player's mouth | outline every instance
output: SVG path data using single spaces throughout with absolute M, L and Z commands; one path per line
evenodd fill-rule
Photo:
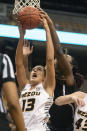
M 33 73 L 32 78 L 36 78 L 37 76 L 37 74 L 35 73 Z

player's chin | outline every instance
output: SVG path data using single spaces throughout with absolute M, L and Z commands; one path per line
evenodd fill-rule
M 40 81 L 38 78 L 34 78 L 30 80 L 32 81 L 30 82 L 37 83 Z

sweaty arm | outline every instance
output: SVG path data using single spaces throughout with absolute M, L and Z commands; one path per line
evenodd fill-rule
M 47 23 L 46 19 L 43 19 L 44 29 L 45 27 L 46 33 L 47 46 L 46 51 L 46 86 L 47 88 L 46 89 L 50 95 L 51 96 L 53 96 L 53 94 L 55 86 L 55 77 L 54 62 L 54 49 L 52 41 L 50 32 L 49 27 Z
M 24 37 L 24 30 L 23 30 L 21 25 L 19 23 L 19 27 L 20 37 L 16 51 L 16 55 L 15 60 L 16 66 L 17 80 L 21 91 L 27 83 L 27 80 L 28 82 L 26 75 L 27 77 L 26 73 L 23 62 L 23 51 Z
M 4 55 L 3 58 L 3 63 L 2 78 L 2 89 L 6 97 L 7 102 L 9 111 L 14 122 L 16 126 L 16 130 L 19 131 L 25 131 L 24 121 L 23 119 L 22 112 L 20 107 L 18 98 L 17 89 L 15 81 L 14 71 L 13 70 L 13 66 L 10 59 L 7 55 Z

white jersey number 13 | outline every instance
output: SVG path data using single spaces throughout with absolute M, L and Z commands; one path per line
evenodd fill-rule
M 29 99 L 23 100 L 22 112 L 30 111 L 34 109 L 35 99 L 36 98 L 33 98 Z

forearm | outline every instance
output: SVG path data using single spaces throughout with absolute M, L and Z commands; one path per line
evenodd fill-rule
M 65 69 L 69 69 L 69 65 L 66 60 L 65 60 L 63 51 L 62 52 L 61 46 L 59 41 L 59 39 L 56 32 L 56 30 L 53 23 L 49 24 L 49 27 L 50 27 L 51 37 L 52 37 L 53 45 L 54 45 L 55 55 L 58 61 L 58 64 L 60 68 L 62 68 L 62 71 L 65 71 Z M 63 64 L 64 63 L 64 64 Z M 61 65 L 62 65 L 62 66 Z M 64 66 L 63 66 L 64 65 Z
M 52 39 L 54 47 L 55 55 L 56 58 L 58 62 L 58 67 L 56 66 L 58 69 L 59 70 L 60 70 L 65 77 L 67 85 L 68 84 L 69 85 L 73 85 L 74 81 L 74 79 L 72 71 L 72 67 L 71 66 L 65 58 L 64 55 L 63 51 L 62 51 L 58 36 L 57 35 L 56 30 L 53 23 L 51 22 L 49 25 Z
M 47 45 L 47 54 L 46 59 L 49 61 L 54 60 L 54 49 L 51 36 L 50 34 L 50 30 L 48 29 L 46 32 Z
M 3 86 L 3 91 L 6 97 L 7 102 L 8 106 L 8 109 L 11 115 L 12 119 L 14 122 L 17 128 L 17 131 L 24 131 L 24 123 L 21 109 L 19 103 L 17 91 L 16 83 L 9 81 L 11 82 L 7 82 L 3 83 L 2 88 Z
M 59 54 L 59 55 L 64 53 L 62 52 L 60 42 L 56 32 L 56 30 L 52 21 L 50 24 L 49 22 L 49 26 L 52 39 L 54 47 L 55 52 L 55 56 Z
M 23 47 L 24 38 L 22 37 L 20 37 L 16 51 L 16 56 L 15 61 L 16 59 L 16 65 L 19 65 L 23 63 Z M 22 59 L 20 59 L 21 57 Z
M 50 29 L 49 31 L 46 31 L 47 41 L 47 49 L 46 53 L 47 51 L 46 56 L 46 69 L 47 67 L 46 72 L 46 77 L 47 83 L 47 87 L 51 89 L 50 96 L 53 96 L 53 94 L 55 86 L 55 76 L 54 63 L 54 49 L 51 37 L 50 33 Z
M 67 68 L 67 62 L 64 57 L 64 55 L 60 45 L 59 39 L 56 32 L 56 30 L 53 23 L 52 23 L 49 24 L 50 32 L 51 32 L 51 37 L 52 37 L 53 45 L 54 45 L 54 51 L 55 51 L 55 55 L 58 61 L 58 65 L 59 65 L 59 67 L 63 69 L 63 72 Z M 64 67 L 62 67 L 64 62 Z M 62 65 L 62 66 L 61 65 Z M 68 65 L 69 66 L 69 65 Z M 64 68 L 64 69 L 63 68 Z
M 29 66 L 28 59 L 28 55 L 23 55 L 23 63 L 26 73 L 28 80 L 29 78 L 29 73 L 28 64 Z
M 28 68 L 28 55 L 23 55 L 23 63 L 25 68 Z
M 71 95 L 67 95 L 65 96 L 61 96 L 56 99 L 55 102 L 56 105 L 61 106 L 67 104 L 73 103 L 74 102 Z
M 13 119 L 16 126 L 16 131 L 25 131 L 25 129 L 23 117 L 20 107 L 20 105 L 18 105 L 14 107 L 13 106 L 11 107 L 10 105 L 9 110 L 10 114 L 11 112 L 12 119 Z

